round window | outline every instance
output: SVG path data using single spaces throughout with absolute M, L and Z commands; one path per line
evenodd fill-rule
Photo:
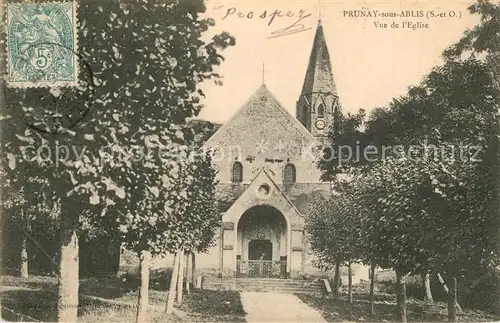
M 269 195 L 270 191 L 270 186 L 267 184 L 263 184 L 259 187 L 258 191 L 258 195 L 261 197 L 265 197 Z

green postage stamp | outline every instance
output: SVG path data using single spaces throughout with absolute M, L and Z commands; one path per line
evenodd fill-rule
M 42 87 L 75 86 L 78 80 L 77 31 L 76 1 L 67 2 L 9 3 L 7 7 L 7 50 L 8 66 L 7 85 L 14 87 Z

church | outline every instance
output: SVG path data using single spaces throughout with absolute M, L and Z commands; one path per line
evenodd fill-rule
M 298 278 L 319 273 L 312 263 L 314 259 L 308 243 L 307 234 L 304 229 L 305 221 L 315 197 L 332 195 L 330 183 L 320 181 L 321 172 L 317 167 L 316 150 L 325 143 L 329 130 L 341 113 L 341 107 L 332 71 L 332 67 L 323 29 L 320 19 L 317 26 L 301 92 L 297 97 L 295 118 L 286 110 L 263 83 L 229 120 L 218 129 L 206 142 L 206 147 L 213 151 L 213 163 L 218 172 L 218 199 L 221 203 L 222 227 L 217 244 L 206 256 L 217 260 L 219 274 L 224 277 L 259 277 Z

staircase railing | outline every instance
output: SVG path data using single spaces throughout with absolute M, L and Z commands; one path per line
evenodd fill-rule
M 237 268 L 236 273 L 237 277 L 263 277 L 286 278 L 286 261 L 284 260 L 277 261 L 265 260 L 237 260 Z

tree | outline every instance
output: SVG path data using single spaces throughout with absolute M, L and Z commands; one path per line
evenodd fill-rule
M 188 176 L 192 179 L 186 189 L 187 196 L 189 200 L 186 205 L 186 209 L 182 211 L 183 218 L 178 220 L 182 225 L 182 230 L 186 235 L 182 242 L 182 246 L 177 251 L 174 266 L 179 264 L 178 275 L 178 301 L 182 301 L 183 279 L 184 274 L 183 261 L 181 258 L 184 253 L 187 255 L 192 254 L 194 272 L 194 256 L 195 252 L 204 252 L 213 244 L 215 236 L 216 230 L 220 225 L 220 220 L 215 193 L 216 179 L 216 172 L 212 165 L 210 152 L 201 151 L 199 146 L 195 145 L 195 154 L 191 155 L 190 166 L 188 169 Z M 166 313 L 171 313 L 172 309 L 172 301 L 174 293 L 175 283 L 172 283 L 168 296 L 166 308 Z
M 357 113 L 353 114 L 342 115 L 340 112 L 336 112 L 339 120 L 328 133 L 329 145 L 326 145 L 321 152 L 322 156 L 318 163 L 318 167 L 322 170 L 322 180 L 329 181 L 336 181 L 339 173 L 351 173 L 356 167 L 366 165 L 367 159 L 360 159 L 355 155 L 357 151 L 364 149 L 369 142 L 363 129 L 366 120 L 366 112 L 361 108 Z
M 338 228 L 332 223 L 338 219 L 333 217 L 332 213 L 333 207 L 333 201 L 322 198 L 315 203 L 306 222 L 305 229 L 308 232 L 310 239 L 311 248 L 318 258 L 316 265 L 321 268 L 327 269 L 332 269 L 333 263 L 335 267 L 335 275 L 333 281 L 333 290 L 336 295 L 338 293 L 340 277 L 340 251 L 337 249 L 331 249 L 337 247 L 337 244 L 331 245 L 330 236 L 326 233 L 329 233 L 331 228 Z
M 485 261 L 490 261 L 495 238 L 480 228 L 488 227 L 485 222 L 494 223 L 495 216 L 485 216 L 484 211 L 479 214 L 473 205 L 480 205 L 487 210 L 490 202 L 488 195 L 484 195 L 485 185 L 492 189 L 491 182 L 483 177 L 491 171 L 472 161 L 472 151 L 467 149 L 458 152 L 457 147 L 472 147 L 480 145 L 486 151 L 478 156 L 488 156 L 497 145 L 491 140 L 496 121 L 495 102 L 491 100 L 495 91 L 482 64 L 474 59 L 461 62 L 454 62 L 435 69 L 425 80 L 418 95 L 414 93 L 392 104 L 393 115 L 405 120 L 409 114 L 414 116 L 426 111 L 431 106 L 440 110 L 441 118 L 427 124 L 429 130 L 422 134 L 417 122 L 417 128 L 413 133 L 413 143 L 419 143 L 419 149 L 410 152 L 395 161 L 389 161 L 371 169 L 374 173 L 363 180 L 372 182 L 366 195 L 376 192 L 379 199 L 376 203 L 364 198 L 364 205 L 370 205 L 373 230 L 383 233 L 384 239 L 375 243 L 380 246 L 382 264 L 393 266 L 399 274 L 421 272 L 429 269 L 446 272 L 452 281 L 464 273 L 463 268 L 465 263 L 478 265 Z M 402 135 L 392 137 L 404 141 L 412 137 L 411 126 L 407 124 Z M 412 228 L 427 234 L 416 240 L 410 237 Z M 380 224 L 389 221 L 386 227 L 397 230 L 381 230 Z M 398 254 L 398 262 L 390 258 Z M 475 238 L 471 239 L 471 232 L 475 232 Z M 462 254 L 462 250 L 467 250 L 468 255 Z M 399 291 L 405 291 L 402 285 Z M 429 141 L 434 146 L 429 148 Z M 420 112 L 414 110 L 420 107 Z
M 339 196 L 328 200 L 323 199 L 317 202 L 307 220 L 305 229 L 309 232 L 312 251 L 318 256 L 318 265 L 326 270 L 335 267 L 334 288 L 335 292 L 338 292 L 339 270 L 340 265 L 348 265 L 348 294 L 349 302 L 352 303 L 352 278 L 351 265 L 363 259 L 363 252 L 360 233 L 360 226 L 357 222 L 358 218 L 353 213 L 352 201 L 350 198 L 351 194 L 351 190 L 347 190 Z
M 201 19 L 199 14 L 205 9 L 202 1 L 154 1 L 123 3 L 86 0 L 79 4 L 79 35 L 80 87 L 74 88 L 50 89 L 46 88 L 26 89 L 7 89 L 5 110 L 11 121 L 8 127 L 3 128 L 2 134 L 14 134 L 35 139 L 35 147 L 45 144 L 53 149 L 62 144 L 83 153 L 79 156 L 58 161 L 57 170 L 49 179 L 56 196 L 61 198 L 61 259 L 59 293 L 59 320 L 76 321 L 78 298 L 78 214 L 90 209 L 90 217 L 106 216 L 104 211 L 116 206 L 121 210 L 123 202 L 135 203 L 134 194 L 139 169 L 130 159 L 148 140 L 159 141 L 164 148 L 172 144 L 183 145 L 189 132 L 184 128 L 186 118 L 198 115 L 201 108 L 199 98 L 204 95 L 197 85 L 205 80 L 219 78 L 213 68 L 222 62 L 221 49 L 234 44 L 234 39 L 225 33 L 214 36 L 211 41 L 205 42 L 201 36 L 215 22 L 211 19 Z M 151 158 L 143 158 L 144 167 L 152 166 L 151 173 L 168 178 L 172 163 L 152 162 Z M 35 160 L 43 169 L 54 169 L 55 161 L 43 163 Z M 6 142 L 20 141 L 13 135 L 1 138 Z M 147 184 L 155 183 L 152 175 L 143 174 Z M 18 150 L 7 151 L 21 161 L 22 157 Z M 115 158 L 114 154 L 122 154 L 125 158 Z M 154 190 L 146 194 L 156 195 Z M 41 103 L 45 105 L 44 109 L 39 108 Z
M 347 172 L 355 175 L 351 182 L 352 191 L 346 199 L 347 213 L 359 217 L 362 244 L 369 250 L 368 255 L 381 267 L 395 269 L 398 277 L 398 319 L 406 321 L 404 277 L 408 274 L 426 274 L 430 271 L 444 273 L 449 281 L 449 320 L 456 320 L 457 279 L 479 272 L 491 270 L 499 264 L 498 239 L 498 200 L 500 193 L 498 188 L 499 131 L 500 127 L 498 112 L 500 99 L 498 66 L 499 68 L 500 5 L 480 1 L 469 8 L 471 13 L 481 15 L 481 24 L 465 33 L 463 38 L 444 52 L 445 62 L 430 72 L 419 85 L 410 87 L 407 94 L 392 101 L 388 107 L 374 110 L 367 121 L 355 123 L 349 127 L 360 131 L 351 133 L 352 138 L 344 138 L 341 130 L 329 135 L 334 148 L 341 142 L 352 147 L 351 139 L 362 138 L 356 144 L 362 149 L 371 145 L 379 149 L 375 153 L 376 161 L 354 159 L 345 163 L 348 167 L 339 168 L 339 156 L 321 163 L 323 178 L 329 180 L 336 177 L 339 172 Z M 318 240 L 317 250 L 329 250 L 328 239 Z M 339 205 L 335 205 L 335 212 L 344 213 Z M 415 231 L 425 233 L 415 238 Z M 357 230 L 351 230 L 351 234 L 357 235 Z
M 477 57 L 480 53 L 485 53 L 492 63 L 491 68 L 496 69 L 492 72 L 498 72 L 498 54 L 500 51 L 500 44 L 498 41 L 498 36 L 500 33 L 500 27 L 499 23 L 500 17 L 500 4 L 482 0 L 468 7 L 469 12 L 480 16 L 481 22 L 471 29 L 467 29 L 464 33 L 463 37 L 456 43 L 445 50 L 444 55 L 445 59 L 452 60 L 460 60 L 464 55 L 468 55 L 472 57 Z
M 33 167 L 21 168 L 12 163 L 8 165 L 1 165 L 0 172 L 0 178 L 2 178 L 2 198 L 0 201 L 0 206 L 6 219 L 10 224 L 14 224 L 14 228 L 20 238 L 19 245 L 21 246 L 20 265 L 20 277 L 27 278 L 29 274 L 28 240 L 43 252 L 45 252 L 38 242 L 33 236 L 37 233 L 33 227 L 44 226 L 47 228 L 43 231 L 47 234 L 55 234 L 53 229 L 57 226 L 58 216 L 58 203 L 51 203 L 50 197 L 51 191 L 46 180 L 37 173 L 38 169 Z
M 392 157 L 370 166 L 367 172 L 357 177 L 354 183 L 357 201 L 351 205 L 360 205 L 367 210 L 364 217 L 363 236 L 370 238 L 368 243 L 380 266 L 395 269 L 398 277 L 398 289 L 399 319 L 405 320 L 404 276 L 409 273 L 421 273 L 430 270 L 446 272 L 452 283 L 467 270 L 496 262 L 494 254 L 497 238 L 485 228 L 495 225 L 496 217 L 493 213 L 483 213 L 491 208 L 492 194 L 487 192 L 494 191 L 492 167 L 485 168 L 484 162 L 474 162 L 470 147 L 481 146 L 483 151 L 476 156 L 482 160 L 491 160 L 497 153 L 495 136 L 497 103 L 493 100 L 496 92 L 483 64 L 474 59 L 444 64 L 430 73 L 423 83 L 421 89 L 413 88 L 407 96 L 393 102 L 391 109 L 395 124 L 391 129 L 401 129 L 392 136 L 396 142 L 408 143 L 409 138 L 417 148 L 406 152 L 394 151 Z M 430 119 L 427 113 L 431 106 L 440 110 L 441 118 L 427 122 L 427 129 L 423 133 L 418 120 Z M 417 239 L 412 235 L 415 231 L 427 233 Z M 410 120 L 415 120 L 417 125 L 413 131 Z M 450 298 L 457 293 L 451 290 Z
M 433 298 L 431 289 L 430 280 L 430 273 L 426 272 L 428 273 L 422 272 L 424 273 L 421 273 L 422 284 L 424 292 L 424 300 L 431 303 L 433 302 Z

